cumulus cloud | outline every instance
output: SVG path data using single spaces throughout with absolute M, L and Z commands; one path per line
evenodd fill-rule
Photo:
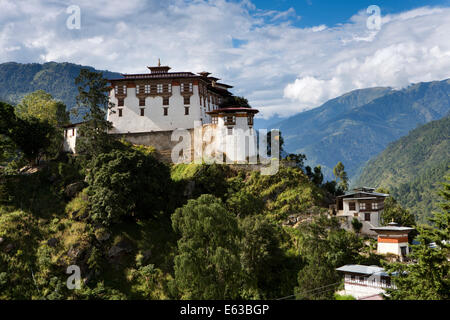
M 353 89 L 374 86 L 402 87 L 414 82 L 442 79 L 450 77 L 450 43 L 446 41 L 450 32 L 450 9 L 424 7 L 394 15 L 382 16 L 381 30 L 368 30 L 366 23 L 368 16 L 364 7 L 347 22 L 334 26 L 319 25 L 307 28 L 296 27 L 291 23 L 300 17 L 292 8 L 285 11 L 263 11 L 248 0 L 239 2 L 198 0 L 194 1 L 173 0 L 167 1 L 80 0 L 70 3 L 81 7 L 81 30 L 71 30 L 66 27 L 68 2 L 55 0 L 29 1 L 0 0 L 0 62 L 11 61 L 28 62 L 67 61 L 125 73 L 147 72 L 146 66 L 155 64 L 158 58 L 178 71 L 208 71 L 235 87 L 233 93 L 247 97 L 252 105 L 260 109 L 262 116 L 268 117 L 274 114 L 285 116 L 318 106 L 323 102 Z

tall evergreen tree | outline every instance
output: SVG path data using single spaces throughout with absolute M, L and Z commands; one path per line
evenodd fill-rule
M 112 139 L 107 132 L 111 127 L 111 123 L 106 120 L 107 112 L 113 112 L 114 104 L 109 102 L 108 92 L 109 90 L 107 81 L 100 72 L 94 72 L 87 69 L 81 69 L 79 76 L 74 80 L 78 87 L 77 106 L 74 110 L 75 115 L 82 115 L 84 122 L 79 129 L 79 136 L 77 139 L 77 152 L 86 155 L 88 159 L 102 153 L 110 151 L 112 143 Z
M 405 264 L 397 263 L 387 264 L 387 270 L 395 275 L 392 278 L 396 288 L 388 290 L 389 298 L 395 300 L 450 300 L 450 261 L 449 263 L 450 249 L 450 177 L 447 177 L 447 182 L 443 184 L 443 189 L 439 192 L 444 201 L 441 205 L 441 211 L 433 213 L 432 221 L 435 227 L 421 226 L 418 227 L 419 235 L 418 237 L 419 245 L 414 245 L 411 257 L 413 263 Z M 429 246 L 434 242 L 436 246 Z

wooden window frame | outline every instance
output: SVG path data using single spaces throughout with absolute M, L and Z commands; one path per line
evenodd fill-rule
M 123 110 L 124 109 L 120 108 L 118 110 L 118 117 L 122 117 L 123 115 Z
M 124 105 L 124 98 L 118 98 L 118 105 L 119 107 L 123 107 Z
M 356 211 L 356 203 L 354 202 L 350 202 L 348 203 L 349 211 Z
M 163 97 L 163 105 L 169 105 L 170 101 L 169 99 L 171 98 L 168 97 Z
M 142 107 L 142 106 L 145 107 L 146 105 L 146 101 L 145 97 L 141 97 L 140 99 L 139 97 L 139 106 Z
M 170 108 L 166 107 L 163 107 L 163 114 L 164 116 L 168 116 L 168 109 Z
M 185 113 L 183 114 L 188 115 L 189 115 L 189 107 L 186 107 L 185 105 L 184 110 L 185 108 Z
M 190 105 L 190 96 L 184 96 L 183 99 L 185 105 Z
M 140 116 L 145 116 L 145 108 L 140 108 Z

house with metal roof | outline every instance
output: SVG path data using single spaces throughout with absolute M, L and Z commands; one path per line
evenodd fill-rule
M 343 294 L 352 296 L 358 300 L 382 300 L 387 288 L 396 288 L 391 282 L 391 277 L 384 269 L 378 266 L 352 265 L 345 265 L 335 270 L 344 273 L 344 289 Z
M 363 187 L 359 188 L 356 188 L 349 192 L 336 198 L 335 211 L 335 215 L 339 217 L 343 217 L 345 223 L 344 224 L 347 228 L 351 228 L 351 221 L 356 217 L 363 225 L 361 232 L 363 234 L 375 236 L 377 235 L 373 228 L 379 227 L 381 224 L 381 214 L 384 208 L 384 202 L 387 197 L 389 197 L 389 194 L 375 192 L 374 188 Z
M 398 256 L 403 260 L 409 252 L 408 234 L 415 228 L 400 226 L 393 221 L 386 226 L 381 227 L 377 227 L 370 229 L 377 233 L 378 237 L 377 246 L 377 254 L 394 254 Z

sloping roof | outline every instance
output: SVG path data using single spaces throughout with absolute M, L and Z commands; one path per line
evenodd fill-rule
M 370 192 L 356 191 L 352 191 L 340 196 L 336 196 L 339 198 L 348 197 L 358 194 L 363 194 L 371 196 L 378 196 L 385 197 L 389 197 L 389 194 L 380 193 L 376 192 Z
M 385 272 L 384 268 L 376 266 L 355 265 L 345 265 L 341 267 L 336 269 L 337 271 L 355 273 L 367 275 L 371 275 L 376 274 L 384 276 L 390 276 Z
M 372 228 L 369 230 L 378 231 L 408 231 L 408 232 L 414 229 L 414 228 L 409 227 L 395 226 L 383 226 L 385 227 L 380 227 Z

